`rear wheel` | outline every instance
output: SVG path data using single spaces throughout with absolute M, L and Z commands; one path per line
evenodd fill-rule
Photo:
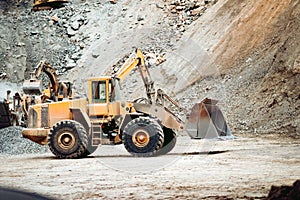
M 160 125 L 153 119 L 152 119 L 145 117 L 141 117 L 133 120 L 127 124 L 124 130 L 124 145 L 128 152 L 135 156 L 141 157 L 145 157 L 152 156 L 156 155 L 159 149 L 162 147 L 164 139 L 163 135 L 163 131 Z
M 158 153 L 159 155 L 163 155 L 168 153 L 175 147 L 177 139 L 176 137 L 176 133 L 171 129 L 165 127 L 163 128 L 164 136 L 164 142 L 162 147 L 159 151 Z
M 78 158 L 86 156 L 85 153 L 87 150 L 88 140 L 85 128 L 79 123 L 75 121 L 71 120 L 64 120 L 66 121 L 61 121 L 59 122 L 55 125 L 53 127 L 50 131 L 48 142 L 49 147 L 51 151 L 56 157 L 61 158 Z

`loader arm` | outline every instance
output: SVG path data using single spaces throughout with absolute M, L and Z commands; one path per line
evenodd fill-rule
M 37 79 L 41 74 L 43 72 L 47 75 L 50 80 L 51 86 L 51 90 L 54 94 L 56 97 L 58 94 L 58 92 L 59 84 L 55 70 L 50 64 L 45 61 L 40 61 L 40 62 L 37 66 L 34 72 L 33 72 L 35 77 L 33 78 Z
M 131 55 L 125 62 L 117 72 L 114 77 L 122 81 L 137 65 L 146 90 L 147 97 L 150 103 L 155 103 L 155 94 L 154 83 L 149 72 L 149 70 L 146 64 L 145 65 L 145 60 L 143 55 L 140 49 L 136 49 L 135 55 Z
M 43 98 L 48 99 L 48 98 L 54 101 L 56 101 L 60 99 L 61 98 L 72 97 L 73 93 L 72 86 L 71 82 L 67 81 L 58 81 L 57 75 L 54 68 L 48 63 L 45 61 L 40 61 L 33 72 L 31 72 L 31 76 L 30 80 L 25 80 L 23 84 L 23 90 L 26 95 L 41 95 L 42 93 L 42 82 L 38 79 L 42 72 L 44 72 L 48 77 L 50 81 L 50 84 L 49 89 L 43 91 L 47 94 L 46 96 L 45 94 Z
M 145 63 L 144 55 L 143 54 L 140 49 L 137 49 L 135 53 L 130 56 L 121 67 L 116 74 L 115 77 L 122 81 L 125 77 L 127 75 L 137 66 L 138 66 L 139 71 L 143 81 L 145 87 L 148 100 L 149 104 L 158 104 L 164 107 L 165 110 L 172 115 L 181 123 L 183 123 L 183 120 L 172 111 L 173 110 L 164 105 L 167 103 L 172 104 L 170 105 L 179 109 L 183 109 L 179 106 L 179 104 L 166 94 L 160 89 L 158 89 L 156 93 L 154 86 L 154 82 L 151 77 L 149 70 L 149 69 Z

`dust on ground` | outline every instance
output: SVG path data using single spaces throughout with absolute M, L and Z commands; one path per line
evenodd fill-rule
M 246 134 L 240 134 L 236 140 L 192 140 L 185 136 L 179 137 L 177 145 L 169 154 L 160 157 L 140 158 L 131 157 L 122 146 L 100 146 L 93 155 L 85 159 L 63 160 L 54 158 L 52 154 L 48 153 L 36 155 L 31 154 L 10 156 L 1 155 L 0 180 L 2 187 L 6 187 L 33 192 L 58 199 L 97 199 L 101 198 L 110 199 L 201 199 L 262 199 L 267 196 L 272 185 L 290 185 L 300 177 L 299 164 L 300 160 L 299 151 L 300 144 L 299 139 L 275 134 L 262 135 Z

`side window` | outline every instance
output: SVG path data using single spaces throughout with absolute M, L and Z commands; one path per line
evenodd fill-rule
M 106 103 L 106 81 L 93 81 L 92 84 L 92 102 L 95 103 Z

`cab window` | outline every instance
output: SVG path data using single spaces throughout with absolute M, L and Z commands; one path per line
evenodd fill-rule
M 92 84 L 92 102 L 95 103 L 105 103 L 107 102 L 106 85 L 106 81 L 93 81 Z

